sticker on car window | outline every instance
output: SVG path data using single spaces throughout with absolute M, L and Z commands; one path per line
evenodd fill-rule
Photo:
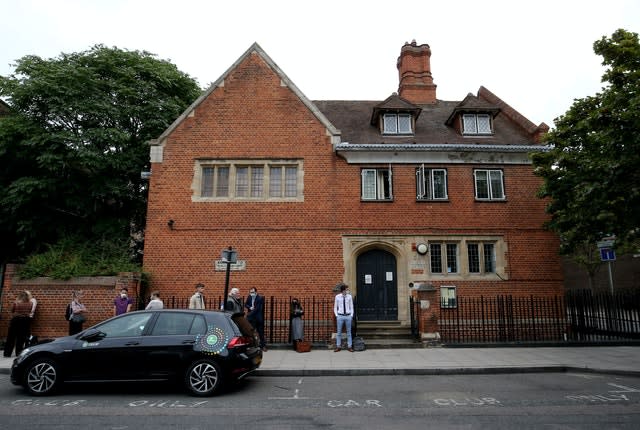
M 197 335 L 196 340 L 196 345 L 199 345 L 203 352 L 214 354 L 219 354 L 227 346 L 229 339 L 223 330 L 218 327 L 209 326 L 209 327 L 206 333 Z

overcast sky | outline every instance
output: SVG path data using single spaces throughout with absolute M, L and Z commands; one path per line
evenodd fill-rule
M 593 53 L 593 42 L 621 28 L 640 34 L 640 1 L 545 0 L 533 1 L 416 0 L 412 1 L 348 0 L 238 1 L 190 0 L 0 0 L 0 76 L 12 73 L 15 60 L 29 54 L 51 59 L 61 53 L 82 52 L 98 44 L 130 50 L 144 50 L 170 61 L 205 87 L 219 77 L 256 41 L 302 92 L 311 100 L 384 100 L 398 89 L 397 58 L 404 43 L 414 40 L 419 44 L 429 44 L 432 50 L 431 65 L 438 100 L 460 100 L 484 86 L 536 124 L 544 122 L 553 127 L 553 119 L 567 111 L 574 99 L 596 94 L 602 88 L 601 77 L 604 71 L 600 57 Z

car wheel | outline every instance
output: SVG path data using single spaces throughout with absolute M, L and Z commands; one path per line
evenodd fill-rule
M 196 396 L 208 396 L 212 395 L 218 390 L 221 385 L 222 379 L 222 374 L 219 366 L 214 360 L 203 359 L 195 362 L 190 365 L 185 376 L 185 383 L 186 387 L 190 393 Z
M 25 374 L 24 385 L 26 389 L 31 395 L 40 396 L 48 395 L 55 391 L 59 383 L 60 377 L 56 361 L 46 358 L 41 359 L 36 359 L 27 366 Z

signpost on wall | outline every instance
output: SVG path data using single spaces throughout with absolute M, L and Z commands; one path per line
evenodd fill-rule
M 229 246 L 228 249 L 223 250 L 221 254 L 221 258 L 224 263 L 226 263 L 226 275 L 225 282 L 224 295 L 222 301 L 222 309 L 226 311 L 226 305 L 228 293 L 229 284 L 230 272 L 231 265 L 237 262 L 237 251 L 233 250 L 231 246 Z
M 610 292 L 613 296 L 614 289 L 613 285 L 612 268 L 612 261 L 616 260 L 615 250 L 613 249 L 615 242 L 615 237 L 607 237 L 596 243 L 599 249 L 601 261 L 609 263 L 608 264 L 609 284 L 610 288 Z

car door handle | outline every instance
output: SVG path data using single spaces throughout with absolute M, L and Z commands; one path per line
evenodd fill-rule
M 139 342 L 137 341 L 133 341 L 125 343 L 125 346 L 132 346 L 139 345 Z
M 195 340 L 186 340 L 181 343 L 183 344 L 195 344 Z

